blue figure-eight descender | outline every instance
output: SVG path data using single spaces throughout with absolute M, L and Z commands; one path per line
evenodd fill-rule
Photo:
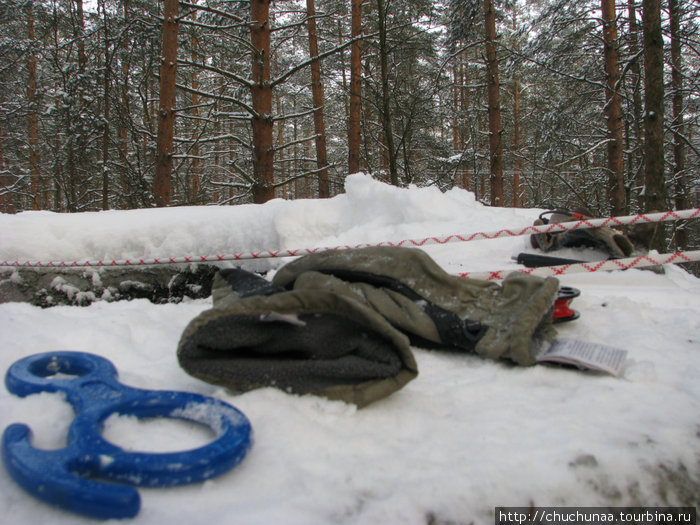
M 89 353 L 61 351 L 33 355 L 15 362 L 7 371 L 5 381 L 8 391 L 21 397 L 41 392 L 63 392 L 77 414 L 69 427 L 66 447 L 58 450 L 39 450 L 30 445 L 31 431 L 25 424 L 14 423 L 5 429 L 2 441 L 2 460 L 11 477 L 29 493 L 46 502 L 83 515 L 104 519 L 134 517 L 140 510 L 140 496 L 134 486 L 165 487 L 198 482 L 220 475 L 237 465 L 245 456 L 251 445 L 251 426 L 246 416 L 230 405 L 210 397 L 186 392 L 146 390 L 129 387 L 118 382 L 116 369 L 109 360 Z M 125 451 L 101 437 L 101 427 L 106 418 L 115 413 L 143 418 L 166 417 L 196 422 L 212 429 L 216 436 L 211 443 L 196 449 L 170 453 L 146 453 Z

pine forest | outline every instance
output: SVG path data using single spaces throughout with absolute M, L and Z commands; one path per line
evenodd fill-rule
M 328 198 L 342 192 L 344 179 L 349 173 L 364 172 L 390 184 L 466 188 L 487 205 L 510 207 L 586 207 L 599 216 L 699 207 L 700 195 L 700 3 L 696 0 L 276 0 L 0 0 L 0 213 L 34 210 L 72 212 L 166 206 L 262 203 L 271 199 Z M 653 241 L 661 249 L 697 245 L 699 235 L 681 223 Z

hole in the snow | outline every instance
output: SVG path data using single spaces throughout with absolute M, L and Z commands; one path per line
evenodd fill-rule
M 195 422 L 182 419 L 162 417 L 150 418 L 139 418 L 132 415 L 112 414 L 104 422 L 102 430 L 103 438 L 127 451 L 136 452 L 168 453 L 189 450 L 208 445 L 217 437 L 214 431 L 208 426 Z

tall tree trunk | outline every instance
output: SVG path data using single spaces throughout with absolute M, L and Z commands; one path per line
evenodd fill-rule
M 160 96 L 158 92 L 159 88 L 159 80 L 157 86 L 155 80 L 150 75 L 144 86 L 147 96 L 142 98 L 142 106 L 143 112 L 142 121 L 142 125 L 149 133 L 142 133 L 140 143 L 141 155 L 147 165 L 154 165 L 157 169 L 158 155 L 158 148 L 157 141 L 159 114 Z M 150 137 L 156 136 L 156 143 L 155 148 L 152 147 Z M 139 173 L 140 183 L 143 179 L 143 175 Z M 171 179 L 168 176 L 168 183 Z
M 199 131 L 199 110 L 198 106 L 199 102 L 199 94 L 196 92 L 199 88 L 198 76 L 196 68 L 192 68 L 191 79 L 191 86 L 193 91 L 191 95 L 191 100 L 193 120 L 193 130 L 192 135 L 193 145 L 188 187 L 189 198 L 190 204 L 197 204 L 200 185 L 200 170 Z M 192 26 L 190 39 L 191 49 L 191 56 L 192 62 L 196 63 L 199 59 L 198 50 L 199 45 L 196 32 L 196 28 Z M 194 10 L 192 14 L 192 20 L 196 21 L 198 11 Z
M 672 104 L 673 116 L 672 127 L 673 131 L 674 175 L 674 196 L 676 208 L 680 210 L 689 208 L 688 190 L 686 181 L 684 128 L 683 109 L 683 79 L 680 34 L 680 10 L 678 0 L 668 0 L 669 7 L 671 38 L 672 82 L 673 96 Z M 688 247 L 688 234 L 682 222 L 675 232 L 676 245 L 682 250 Z
M 486 192 L 485 170 L 483 168 L 483 159 L 487 158 L 487 156 L 484 145 L 480 143 L 478 147 L 478 154 L 473 155 L 474 161 L 473 173 L 476 175 L 478 173 L 479 180 L 474 182 L 475 190 L 477 198 L 483 202 L 485 202 Z M 476 129 L 481 130 L 484 126 L 484 120 L 483 113 L 479 112 L 478 117 L 477 125 Z M 491 162 L 491 160 L 489 156 L 489 166 Z M 478 186 L 478 193 L 476 190 Z
M 274 198 L 274 160 L 273 137 L 272 88 L 270 80 L 270 19 L 269 14 L 270 0 L 251 0 L 251 21 L 250 28 L 253 51 L 252 76 L 252 102 L 254 113 L 252 117 L 253 151 L 253 162 L 254 180 L 252 190 L 254 203 L 262 203 Z
M 228 162 L 231 167 L 229 178 L 229 188 L 228 197 L 229 201 L 233 201 L 236 194 L 235 187 L 233 183 L 233 178 L 231 175 L 235 173 L 233 169 L 235 165 L 235 149 L 236 147 L 234 139 L 235 124 L 233 118 L 229 122 L 229 134 L 231 138 L 229 146 L 229 155 Z
M 399 183 L 393 132 L 393 116 L 391 106 L 391 98 L 389 82 L 388 50 L 387 41 L 387 14 L 384 0 L 377 0 L 379 35 L 380 70 L 381 86 L 381 119 L 384 137 L 385 154 L 388 162 L 388 166 L 391 184 L 398 186 Z
M 304 175 L 305 197 L 308 199 L 312 197 L 311 190 L 311 186 L 309 173 L 309 168 L 305 166 L 304 171 L 307 173 Z M 311 158 L 311 141 L 304 141 L 304 153 L 305 151 L 304 157 L 307 159 Z
M 605 110 L 608 135 L 607 152 L 608 182 L 608 197 L 613 215 L 624 215 L 626 210 L 623 163 L 623 145 L 622 112 L 619 91 L 619 85 L 620 73 L 617 46 L 617 33 L 615 0 L 601 0 L 603 26 L 604 56 L 605 73 L 607 78 L 605 92 Z
M 10 189 L 13 177 L 6 170 L 3 145 L 4 141 L 2 130 L 0 127 L 0 213 L 14 213 L 16 209 L 14 203 L 14 199 Z M 2 101 L 0 98 L 0 106 L 2 106 Z
M 214 173 L 213 179 L 216 183 L 213 198 L 214 202 L 220 203 L 224 200 L 223 193 L 223 186 L 218 184 L 224 182 L 224 168 L 222 165 L 222 154 L 224 145 L 222 140 L 222 130 L 224 118 L 221 114 L 222 110 L 222 100 L 218 98 L 214 100 L 214 112 L 215 116 L 214 127 L 214 134 L 217 139 L 214 145 Z M 218 91 L 219 95 L 223 94 L 225 87 L 225 79 L 222 75 L 218 77 Z
M 318 176 L 318 189 L 319 197 L 326 198 L 330 196 L 328 173 L 328 168 L 325 125 L 324 120 L 324 92 L 321 77 L 320 61 L 316 60 L 311 64 L 312 90 L 312 96 L 314 108 L 315 145 L 316 149 Z M 318 48 L 314 0 L 307 0 L 308 28 L 309 36 L 310 58 L 318 57 L 319 52 Z
M 452 98 L 452 117 L 451 121 L 452 129 L 452 155 L 456 156 L 459 155 L 461 162 L 463 157 L 464 135 L 462 127 L 462 110 L 463 98 L 462 93 L 464 82 L 464 66 L 462 60 L 462 52 L 456 55 L 452 70 L 453 81 Z M 460 162 L 455 170 L 453 183 L 457 186 L 467 189 L 463 184 L 463 175 L 464 171 Z M 442 127 L 441 133 L 445 130 Z
M 463 153 L 466 147 L 468 135 L 467 123 L 465 121 L 465 115 L 469 114 L 470 100 L 468 86 L 470 80 L 469 73 L 469 49 L 467 46 L 461 54 L 460 67 L 459 109 L 460 119 L 459 138 L 460 136 L 460 154 Z M 468 191 L 471 184 L 469 170 L 465 163 L 461 169 L 461 186 Z
M 74 213 L 80 209 L 81 201 L 81 195 L 84 191 L 85 182 L 83 176 L 88 172 L 88 167 L 86 134 L 84 132 L 83 116 L 86 105 L 85 101 L 86 87 L 87 57 L 85 50 L 84 10 L 82 0 L 74 0 L 76 10 L 73 31 L 73 36 L 77 44 L 78 56 L 78 75 L 76 101 L 75 100 L 77 115 L 72 116 L 69 125 L 75 126 L 71 131 L 68 142 L 68 165 L 69 187 L 69 198 L 67 204 L 67 210 Z
M 87 64 L 87 58 L 85 50 L 84 31 L 84 17 L 83 0 L 75 0 L 76 6 L 77 25 L 75 28 L 75 37 L 77 41 L 78 57 L 79 69 L 81 74 L 85 72 Z
M 289 177 L 289 166 L 285 158 L 284 148 L 279 151 L 279 156 L 275 159 L 275 163 L 279 166 L 278 169 L 279 177 L 282 181 L 293 177 Z M 285 144 L 284 136 L 285 122 L 283 119 L 277 120 L 277 144 Z M 280 115 L 283 113 L 282 108 L 282 95 L 281 90 L 276 90 L 274 94 L 275 106 L 277 114 Z M 275 54 L 273 75 L 278 69 L 278 56 Z M 298 194 L 296 192 L 296 185 L 294 198 L 298 198 Z
M 514 158 L 513 171 L 512 207 L 520 207 L 522 203 L 521 197 L 520 180 L 522 168 L 520 153 L 520 81 L 516 72 L 513 79 L 513 99 L 514 104 L 513 111 L 513 132 L 512 145 Z M 512 27 L 515 34 L 517 30 L 517 12 L 516 3 L 514 2 L 512 7 L 513 11 L 513 23 Z M 514 46 L 516 53 L 520 50 L 519 42 L 516 39 Z
M 301 193 L 300 189 L 301 179 L 299 176 L 301 170 L 300 165 L 300 156 L 299 151 L 300 147 L 298 142 L 299 136 L 299 128 L 298 119 L 293 119 L 293 143 L 292 162 L 291 169 L 296 182 L 295 189 L 295 194 L 298 198 L 301 197 Z M 298 101 L 295 96 L 293 104 L 295 115 L 298 111 Z
M 632 83 L 632 123 L 634 131 L 634 145 L 628 146 L 628 187 L 638 186 L 638 180 L 640 173 L 641 158 L 643 159 L 642 149 L 643 145 L 643 136 L 642 97 L 641 91 L 642 77 L 640 63 L 640 59 L 637 57 L 639 49 L 639 27 L 637 21 L 635 0 L 628 0 L 629 36 L 629 52 L 633 57 L 628 75 Z M 632 200 L 630 196 L 627 203 L 631 204 Z
M 452 93 L 453 97 L 452 110 L 452 154 L 462 156 L 463 152 L 463 136 L 460 119 L 461 115 L 461 94 L 463 79 L 463 73 L 460 52 L 457 56 L 452 68 L 453 80 L 453 88 Z M 462 168 L 458 165 L 454 174 L 454 184 L 468 189 L 463 185 L 462 176 Z
M 349 151 L 348 166 L 348 172 L 352 174 L 360 171 L 361 101 L 362 75 L 362 63 L 361 58 L 362 42 L 360 38 L 362 34 L 362 0 L 352 0 L 351 9 L 351 36 L 353 40 L 351 47 L 350 107 L 349 112 L 348 135 L 348 147 Z
M 646 212 L 659 211 L 666 209 L 666 192 L 664 172 L 664 151 L 663 146 L 664 116 L 663 45 L 660 0 L 643 0 L 643 23 L 645 74 L 644 82 L 645 94 L 645 186 L 644 200 Z M 662 223 L 658 223 L 648 240 L 650 247 L 661 251 L 665 251 L 665 229 Z
M 513 163 L 513 177 L 512 200 L 512 207 L 519 207 L 522 205 L 521 190 L 521 184 L 522 164 L 520 156 L 520 145 L 521 141 L 520 130 L 520 84 L 517 76 L 513 79 L 514 99 L 514 119 L 512 145 L 514 158 Z
M 128 101 L 129 85 L 129 61 L 127 60 L 129 49 L 129 38 L 130 0 L 123 0 L 123 10 L 124 24 L 121 57 L 121 63 L 122 71 L 120 101 L 120 109 L 121 117 L 118 125 L 119 147 L 120 179 L 120 183 L 122 195 L 123 200 L 129 190 L 128 159 L 127 122 L 129 118 L 129 105 Z
M 175 103 L 175 95 L 177 52 L 178 14 L 179 0 L 165 0 L 163 17 L 161 65 L 160 70 L 160 92 L 158 116 L 156 171 L 153 186 L 154 197 L 158 206 L 166 206 L 171 203 L 172 195 L 173 140 L 175 115 L 174 109 Z
M 495 206 L 503 206 L 503 151 L 500 106 L 500 95 L 498 67 L 496 48 L 495 10 L 493 0 L 484 0 L 486 44 L 488 99 L 489 130 L 490 166 L 490 180 L 491 204 Z
M 27 55 L 27 93 L 28 109 L 27 120 L 29 151 L 30 188 L 32 203 L 32 209 L 37 210 L 42 209 L 44 202 L 44 190 L 40 174 L 39 159 L 39 140 L 38 113 L 36 93 L 36 74 L 37 62 L 33 47 Z M 31 46 L 34 46 L 34 17 L 33 0 L 31 0 L 24 6 L 27 19 L 27 38 Z
M 57 129 L 54 134 L 53 141 L 53 154 L 56 159 L 53 163 L 52 170 L 52 182 L 53 182 L 51 190 L 53 197 L 53 210 L 61 210 L 62 206 L 62 190 L 61 186 L 64 179 L 63 174 L 63 165 L 58 159 L 62 146 L 61 143 L 61 132 Z
M 343 99 L 344 103 L 346 120 L 349 119 L 348 85 L 346 65 L 345 49 L 344 48 L 339 52 L 340 63 L 340 67 L 342 74 L 342 83 Z M 340 46 L 344 45 L 342 23 L 339 17 L 337 21 L 338 29 L 338 37 Z
M 110 71 L 109 48 L 109 38 L 107 22 L 108 18 L 104 0 L 100 3 L 103 14 L 104 34 L 104 71 L 103 75 L 104 87 L 104 121 L 102 161 L 102 209 L 105 210 L 109 209 L 109 166 L 110 100 Z

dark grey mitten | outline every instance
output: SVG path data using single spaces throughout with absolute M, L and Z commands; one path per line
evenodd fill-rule
M 182 334 L 177 351 L 179 363 L 188 373 L 205 381 L 225 386 L 235 391 L 244 391 L 269 386 L 300 394 L 310 393 L 355 404 L 361 407 L 389 395 L 402 387 L 417 375 L 417 368 L 407 337 L 374 311 L 348 297 L 325 290 L 302 290 L 286 291 L 253 274 L 239 270 L 225 271 L 216 277 L 213 290 L 214 306 L 191 321 Z

